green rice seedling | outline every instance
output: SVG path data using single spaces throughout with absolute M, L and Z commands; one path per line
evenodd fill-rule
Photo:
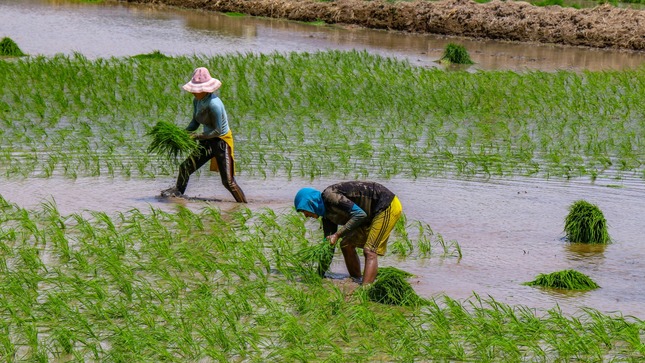
M 389 305 L 410 306 L 418 306 L 424 304 L 424 300 L 418 296 L 406 278 L 412 276 L 409 273 L 392 267 L 386 268 L 379 268 L 375 282 L 367 287 L 367 295 L 370 300 L 376 302 Z
M 375 313 L 372 309 L 369 309 L 369 305 L 365 303 L 350 306 L 348 313 L 349 319 L 353 324 L 359 323 L 363 326 L 361 328 L 371 332 L 375 331 L 379 329 L 379 323 L 377 317 Z M 360 289 L 356 292 L 360 294 L 366 293 L 370 290 L 364 289 Z
M 199 149 L 199 143 L 194 139 L 190 135 L 187 131 L 170 122 L 164 121 L 160 121 L 145 134 L 153 138 L 147 150 L 147 151 L 157 153 L 161 156 L 166 158 L 171 161 L 177 161 L 179 157 L 184 157 Z
M 607 228 L 607 223 L 602 212 L 599 207 L 583 200 L 577 200 L 570 206 L 568 215 L 565 218 L 565 225 L 564 229 L 569 242 L 578 243 L 594 243 L 605 244 L 610 242 L 610 239 Z
M 408 226 L 406 214 L 402 212 L 401 216 L 395 225 L 393 230 L 398 237 L 391 245 L 391 249 L 393 254 L 398 254 L 402 256 L 406 256 L 410 254 L 413 250 L 413 245 L 408 233 L 407 228 Z
M 533 286 L 539 286 L 551 288 L 571 290 L 592 290 L 600 287 L 590 278 L 584 274 L 574 270 L 569 269 L 548 274 L 539 274 L 535 280 L 524 283 L 524 285 Z
M 415 221 L 414 224 L 416 224 L 418 228 L 418 235 L 417 246 L 419 253 L 420 257 L 427 257 L 431 255 L 432 251 L 432 236 L 434 235 L 434 231 L 432 229 L 429 224 L 419 221 Z
M 322 242 L 304 247 L 297 252 L 297 259 L 301 265 L 308 269 L 314 269 L 318 275 L 322 277 L 328 269 L 332 261 L 335 250 L 335 246 L 330 244 L 325 238 Z
M 452 256 L 456 256 L 460 260 L 463 256 L 461 248 L 459 244 L 456 240 L 451 240 L 450 243 L 451 245 L 454 249 Z
M 56 343 L 64 353 L 69 354 L 73 352 L 74 346 L 74 342 L 76 339 L 74 332 L 64 327 L 56 327 L 52 333 L 53 338 Z
M 17 350 L 16 346 L 12 340 L 9 330 L 10 324 L 3 321 L 0 325 L 0 356 L 5 357 L 8 362 L 12 362 L 17 357 L 15 357 Z
M 390 276 L 395 276 L 403 278 L 408 278 L 414 276 L 414 275 L 406 271 L 399 269 L 395 267 L 381 267 L 380 269 L 379 267 L 377 274 L 377 278 L 387 278 Z
M 440 60 L 447 63 L 452 64 L 474 64 L 464 46 L 452 43 L 449 43 L 444 50 L 444 52 Z
M 21 57 L 25 55 L 16 43 L 12 39 L 8 37 L 4 37 L 0 42 L 0 56 L 8 56 Z

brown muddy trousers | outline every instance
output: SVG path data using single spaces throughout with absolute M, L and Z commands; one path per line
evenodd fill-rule
M 243 192 L 236 182 L 234 176 L 234 161 L 231 152 L 230 146 L 222 139 L 218 137 L 204 140 L 199 140 L 199 143 L 202 148 L 186 159 L 180 166 L 179 174 L 177 179 L 176 188 L 184 195 L 189 179 L 190 175 L 214 157 L 217 162 L 222 182 L 224 186 L 233 196 L 238 203 L 246 203 L 247 201 Z

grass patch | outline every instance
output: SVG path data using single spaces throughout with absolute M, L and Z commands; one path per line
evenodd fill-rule
M 322 20 L 318 20 L 316 21 L 304 22 L 307 24 L 317 26 L 323 26 L 328 24 L 324 21 Z
M 242 17 L 246 16 L 246 14 L 237 12 L 225 12 L 224 15 L 231 17 Z
M 536 6 L 544 7 L 549 6 L 558 6 L 563 7 L 564 5 L 564 1 L 562 0 L 542 0 L 540 1 L 536 1 L 532 3 Z
M 20 57 L 25 55 L 16 43 L 12 39 L 8 37 L 4 37 L 0 42 L 0 56 L 11 56 Z
M 171 57 L 164 54 L 158 50 L 154 50 L 153 52 L 145 54 L 140 54 L 133 56 L 132 57 L 132 58 L 139 59 L 144 59 L 161 60 L 170 59 Z
M 530 282 L 524 283 L 524 285 L 533 286 L 540 286 L 550 288 L 573 290 L 592 290 L 600 287 L 590 278 L 584 274 L 574 270 L 562 270 L 564 271 L 555 272 L 548 274 L 539 274 L 536 279 Z
M 608 232 L 606 220 L 601 210 L 595 205 L 583 200 L 577 200 L 570 206 L 568 215 L 565 218 L 565 230 L 567 241 L 574 243 L 594 243 L 605 244 L 610 242 L 610 238 Z

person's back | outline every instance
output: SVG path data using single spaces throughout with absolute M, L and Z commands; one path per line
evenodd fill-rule
M 375 182 L 361 181 L 348 181 L 335 184 L 328 187 L 322 192 L 322 196 L 326 209 L 326 213 L 324 217 L 338 225 L 342 225 L 348 222 L 352 216 L 350 214 L 351 206 L 346 203 L 345 197 L 362 209 L 367 215 L 367 222 L 371 221 L 375 215 L 384 210 L 390 205 L 395 196 L 394 193 L 381 184 Z
M 297 211 L 310 218 L 317 218 L 322 217 L 323 232 L 330 244 L 335 246 L 337 241 L 341 240 L 341 249 L 350 276 L 356 279 L 361 279 L 360 261 L 355 248 L 362 248 L 365 258 L 365 268 L 362 278 L 365 285 L 373 282 L 376 276 L 378 266 L 377 256 L 384 255 L 388 239 L 391 232 L 402 213 L 402 208 L 398 199 L 393 192 L 378 183 L 359 181 L 349 181 L 335 184 L 326 188 L 322 193 L 312 188 L 302 188 L 296 195 L 294 199 L 294 205 Z M 325 272 L 330 266 L 323 266 L 319 271 Z

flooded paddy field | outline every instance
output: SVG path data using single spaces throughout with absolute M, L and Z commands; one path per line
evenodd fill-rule
M 255 361 L 269 354 L 279 360 L 290 360 L 294 354 L 307 361 L 393 361 L 406 357 L 469 360 L 492 356 L 483 349 L 499 339 L 509 342 L 493 357 L 509 356 L 518 361 L 552 361 L 556 355 L 592 362 L 604 357 L 622 356 L 626 361 L 642 360 L 643 250 L 641 240 L 642 186 L 552 182 L 526 180 L 481 182 L 434 179 L 382 181 L 400 196 L 408 222 L 420 221 L 451 244 L 459 244 L 460 253 L 435 243 L 429 255 L 391 253 L 401 236 L 395 232 L 390 242 L 390 253 L 380 260 L 380 267 L 394 266 L 415 275 L 409 280 L 419 297 L 430 300 L 430 307 L 401 309 L 360 301 L 359 287 L 348 278 L 341 256 L 336 253 L 328 278 L 308 280 L 291 260 L 304 239 L 317 240 L 320 227 L 293 215 L 292 196 L 304 184 L 321 188 L 338 179 L 309 181 L 239 178 L 250 202 L 246 205 L 235 204 L 219 185 L 217 175 L 199 176 L 188 190 L 189 199 L 162 199 L 156 195 L 173 180 L 80 178 L 75 181 L 55 178 L 0 182 L 3 214 L 2 241 L 15 252 L 2 257 L 11 274 L 3 278 L 4 305 L 12 309 L 4 352 L 18 361 L 35 356 L 66 360 L 119 359 L 186 361 Z M 613 244 L 593 246 L 567 243 L 562 240 L 562 222 L 569 202 L 583 198 L 598 204 L 608 220 Z M 574 292 L 523 286 L 538 274 L 572 268 L 593 278 L 601 287 L 592 291 Z M 26 228 L 35 233 L 41 253 L 18 243 Z M 24 213 L 7 206 L 7 202 L 29 209 L 34 221 L 44 219 L 43 228 L 28 224 Z M 12 322 L 30 317 L 37 324 L 30 330 Z M 58 221 L 67 226 L 55 233 L 48 224 Z M 360 344 L 360 348 L 331 351 L 331 347 Z M 24 293 L 38 280 L 38 296 Z M 380 342 L 405 345 L 395 349 Z M 445 344 L 445 333 L 451 333 L 451 343 Z M 396 338 L 384 333 L 396 329 Z M 571 335 L 585 342 L 582 348 Z M 192 323 L 186 326 L 185 317 L 190 315 Z M 22 294 L 13 290 L 25 285 Z
M 551 181 L 526 179 L 512 180 L 464 181 L 445 179 L 429 179 L 411 180 L 378 180 L 399 195 L 408 219 L 425 222 L 448 241 L 456 240 L 462 248 L 463 258 L 406 258 L 390 255 L 380 261 L 382 265 L 395 266 L 415 274 L 414 287 L 420 296 L 431 297 L 443 294 L 459 299 L 466 299 L 474 292 L 482 296 L 490 295 L 504 303 L 525 305 L 540 309 L 549 309 L 556 305 L 571 314 L 586 306 L 608 313 L 618 312 L 643 318 L 645 302 L 645 286 L 641 283 L 645 268 L 641 261 L 645 256 L 642 232 L 645 210 L 644 187 L 640 181 L 626 181 L 619 184 Z M 246 192 L 250 204 L 242 206 L 234 202 L 220 183 L 219 175 L 202 175 L 191 182 L 187 194 L 192 200 L 159 198 L 159 191 L 172 185 L 174 178 L 162 178 L 153 180 L 84 178 L 74 181 L 56 178 L 1 182 L 0 193 L 4 198 L 25 208 L 38 209 L 42 203 L 54 200 L 62 215 L 90 211 L 103 211 L 111 214 L 136 209 L 158 208 L 172 212 L 182 205 L 196 211 L 210 205 L 230 213 L 245 207 L 255 211 L 271 208 L 278 213 L 291 213 L 294 194 L 303 186 L 322 188 L 337 181 L 336 179 L 308 180 L 256 179 L 239 176 L 238 181 Z M 564 219 L 571 204 L 580 198 L 598 205 L 605 214 L 614 243 L 604 246 L 570 244 L 563 240 Z M 547 273 L 573 268 L 588 275 L 602 287 L 598 290 L 581 293 L 547 290 L 522 285 L 541 273 Z M 331 268 L 338 278 L 348 277 L 341 257 L 337 255 Z M 310 222 L 309 228 L 316 229 L 315 223 Z
M 477 65 L 466 72 L 444 72 L 436 62 L 445 39 L 382 33 L 372 44 L 353 30 L 327 29 L 263 19 L 242 20 L 217 15 L 129 6 L 74 4 L 64 1 L 0 1 L 0 18 L 11 13 L 11 36 L 27 53 L 44 55 L 43 59 L 9 60 L 0 64 L 0 210 L 0 269 L 2 277 L 0 356 L 30 361 L 413 361 L 429 357 L 449 361 L 639 361 L 643 359 L 645 248 L 642 235 L 645 206 L 642 87 L 641 54 L 552 47 L 530 59 L 506 51 L 517 45 L 483 45 Z M 389 307 L 361 300 L 359 287 L 349 279 L 339 252 L 334 258 L 329 279 L 314 279 L 293 261 L 297 249 L 322 239 L 318 223 L 297 216 L 292 207 L 294 193 L 305 185 L 321 189 L 338 180 L 369 179 L 380 182 L 399 195 L 407 221 L 407 237 L 397 230 L 379 266 L 393 266 L 414 274 L 410 280 L 417 294 L 431 303 L 420 308 Z M 205 170 L 191 178 L 186 198 L 161 199 L 158 192 L 173 185 L 177 166 L 146 153 L 146 131 L 159 119 L 187 124 L 190 96 L 178 90 L 195 66 L 203 62 L 222 75 L 222 94 L 236 138 L 237 179 L 250 203 L 235 204 L 216 174 Z M 580 199 L 595 204 L 605 213 L 612 243 L 605 245 L 572 244 L 564 240 L 564 220 L 570 205 Z M 592 278 L 601 288 L 581 293 L 524 286 L 539 274 L 574 268 Z M 22 29 L 21 16 L 43 16 L 43 22 L 82 24 L 87 40 L 71 43 L 57 31 L 26 38 L 40 23 Z M 355 49 L 367 50 L 283 55 L 275 52 Z M 235 54 L 235 46 L 263 49 L 257 56 Z M 129 58 L 157 50 L 177 58 Z M 185 58 L 212 41 L 213 54 Z M 198 17 L 191 29 L 180 19 Z M 211 24 L 225 24 L 222 31 L 214 30 Z

